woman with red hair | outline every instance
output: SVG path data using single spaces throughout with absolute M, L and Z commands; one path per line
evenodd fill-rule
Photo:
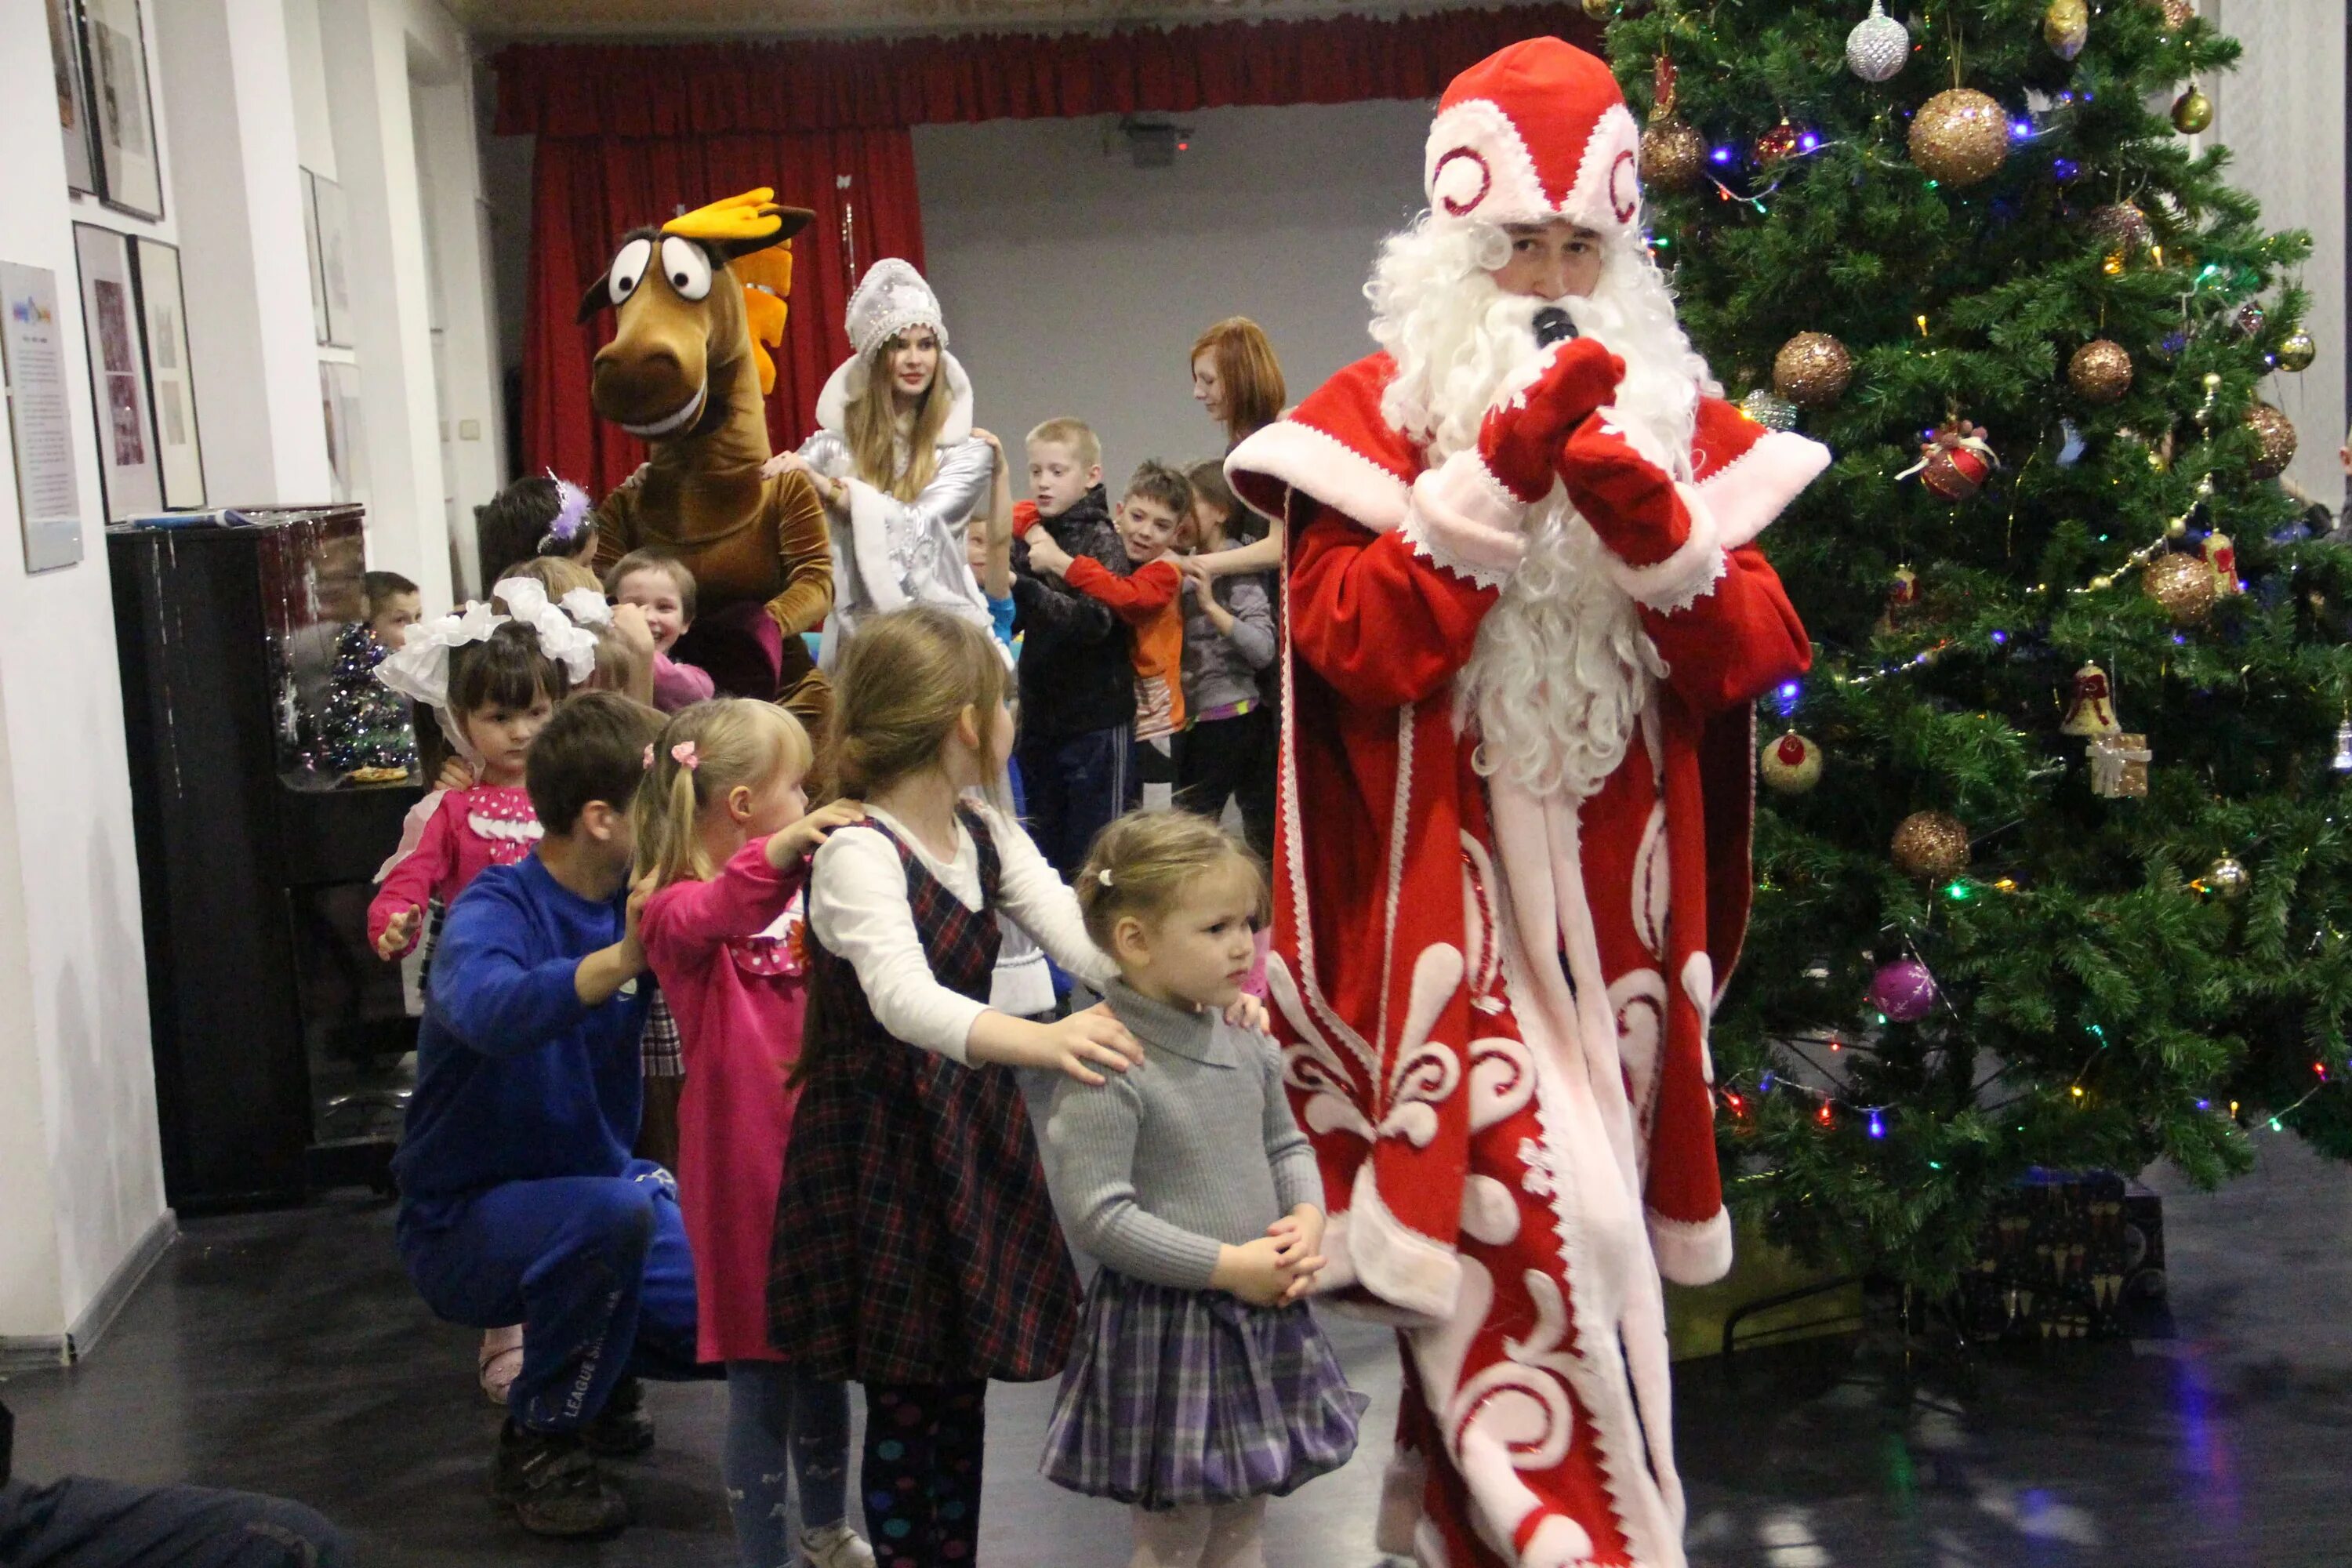
M 1278 361 L 1264 331 L 1251 319 L 1236 316 L 1219 321 L 1202 332 L 1192 347 L 1191 363 L 1194 397 L 1227 434 L 1226 451 L 1280 416 L 1286 403 L 1286 386 Z M 1186 556 L 1181 563 L 1187 576 L 1204 587 L 1219 577 L 1241 574 L 1278 571 L 1283 559 L 1283 530 L 1276 521 L 1265 537 L 1227 549 Z M 1244 510 L 1232 520 L 1235 525 L 1247 526 L 1251 516 Z

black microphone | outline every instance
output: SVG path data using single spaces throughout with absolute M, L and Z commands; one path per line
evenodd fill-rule
M 1532 324 L 1538 348 L 1547 348 L 1558 342 L 1575 338 L 1579 335 L 1576 328 L 1565 310 L 1556 306 L 1540 309 L 1534 316 Z

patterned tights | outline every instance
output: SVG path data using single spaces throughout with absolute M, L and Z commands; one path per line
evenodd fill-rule
M 866 1384 L 866 1424 L 861 1480 L 866 1521 L 879 1568 L 970 1568 L 976 1559 L 985 1426 L 984 1380 L 940 1384 Z

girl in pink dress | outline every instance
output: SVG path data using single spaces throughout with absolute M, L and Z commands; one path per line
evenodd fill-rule
M 724 699 L 695 704 L 674 716 L 655 746 L 635 808 L 639 878 L 653 887 L 640 926 L 648 962 L 677 1019 L 688 1069 L 679 1110 L 678 1194 L 697 1273 L 699 1359 L 726 1364 L 730 1405 L 724 1474 L 743 1563 L 761 1568 L 794 1560 L 785 1533 L 785 1476 L 797 1479 L 803 1526 L 799 1548 L 819 1568 L 871 1568 L 873 1552 L 845 1521 L 848 1406 L 843 1384 L 804 1377 L 769 1345 L 765 1300 L 770 1246 L 795 1094 L 787 1082 L 799 1057 L 806 991 L 803 927 L 809 857 L 834 828 L 864 818 L 862 805 L 844 800 L 810 814 L 803 783 L 813 762 L 810 740 L 794 716 L 772 703 Z

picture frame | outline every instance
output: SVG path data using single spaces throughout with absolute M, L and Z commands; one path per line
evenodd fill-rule
M 331 476 L 331 499 L 337 502 L 366 502 L 369 493 L 364 442 L 364 426 L 358 366 L 345 362 L 321 360 L 319 363 L 320 397 Z
M 82 559 L 82 531 L 58 280 L 52 270 L 0 261 L 0 381 L 4 381 L 26 572 L 40 573 L 74 565 Z
M 85 343 L 91 382 L 105 514 L 110 521 L 150 514 L 161 509 L 163 496 L 149 402 L 143 322 L 138 304 L 129 237 L 109 229 L 78 222 L 73 227 L 81 292 Z
M 98 193 L 89 80 L 84 58 L 83 37 L 77 0 L 46 0 L 51 55 L 69 190 L 93 195 Z
M 320 273 L 326 321 L 326 346 L 352 347 L 355 311 L 352 289 L 351 245 L 348 205 L 339 184 L 312 174 L 310 178 L 313 189 L 319 242 Z
M 82 40 L 90 99 L 100 199 L 110 206 L 152 221 L 163 218 L 164 208 L 140 0 L 79 0 L 83 15 Z
M 315 344 L 324 346 L 329 342 L 330 329 L 321 251 L 318 204 L 318 175 L 305 168 L 303 174 L 304 214 Z
M 133 258 L 148 368 L 147 380 L 163 505 L 172 510 L 200 509 L 207 504 L 178 247 L 142 237 L 134 242 Z

